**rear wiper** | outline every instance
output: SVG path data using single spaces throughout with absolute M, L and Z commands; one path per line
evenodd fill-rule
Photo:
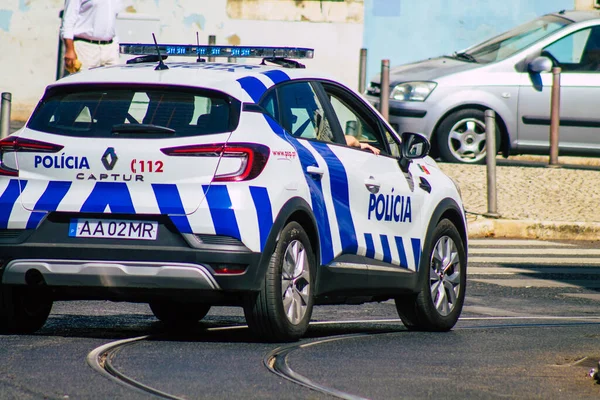
M 478 62 L 476 58 L 470 54 L 464 52 L 458 53 L 459 52 L 454 52 L 452 56 L 455 58 L 458 58 L 463 59 L 467 61 L 476 63 Z
M 116 134 L 121 133 L 158 133 L 165 133 L 174 134 L 176 131 L 173 129 L 158 125 L 148 124 L 117 124 L 112 126 L 111 132 Z

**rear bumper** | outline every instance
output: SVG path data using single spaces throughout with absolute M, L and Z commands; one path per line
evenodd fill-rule
M 0 245 L 2 284 L 29 285 L 43 285 L 48 287 L 73 288 L 99 288 L 116 289 L 185 290 L 190 289 L 209 292 L 254 292 L 260 289 L 262 282 L 260 267 L 261 253 L 234 251 L 226 249 L 220 251 L 213 247 L 211 251 L 175 246 L 151 246 L 86 244 L 75 247 L 65 244 L 33 243 Z M 219 273 L 225 268 L 243 270 L 242 274 Z
M 128 287 L 144 289 L 158 288 L 163 289 L 185 289 L 222 290 L 207 267 L 203 265 L 176 263 L 99 261 L 85 260 L 57 260 L 19 259 L 10 261 L 5 267 L 2 277 L 2 283 L 12 285 L 35 285 L 43 282 L 46 286 L 113 287 Z

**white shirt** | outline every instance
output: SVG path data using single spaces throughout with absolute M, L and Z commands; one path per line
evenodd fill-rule
M 61 37 L 64 39 L 71 39 L 78 37 L 94 40 L 111 40 L 116 36 L 115 27 L 117 14 L 122 9 L 121 0 L 65 0 L 65 5 L 61 30 Z

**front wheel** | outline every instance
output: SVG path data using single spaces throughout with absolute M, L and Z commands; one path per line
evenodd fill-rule
M 455 112 L 447 116 L 439 126 L 436 133 L 437 145 L 441 157 L 445 162 L 461 163 L 480 164 L 485 162 L 486 152 L 486 136 L 485 115 L 484 111 L 476 109 L 464 109 Z M 496 136 L 496 150 L 500 145 L 500 131 L 497 123 L 495 128 Z
M 419 267 L 427 269 L 426 278 L 421 280 L 420 292 L 416 295 L 410 295 L 396 298 L 396 307 L 400 317 L 407 328 L 411 330 L 438 331 L 448 331 L 457 323 L 464 303 L 466 283 L 467 254 L 461 236 L 453 223 L 444 218 L 435 228 L 431 242 L 425 244 L 424 252 L 427 256 L 428 263 Z
M 250 328 L 257 337 L 265 341 L 276 342 L 294 341 L 300 339 L 307 330 L 312 313 L 314 279 L 316 266 L 314 256 L 309 238 L 302 226 L 295 222 L 289 222 L 281 232 L 278 242 L 272 255 L 264 279 L 263 288 L 257 295 L 248 300 L 244 308 L 245 316 Z
M 0 285 L 0 333 L 30 334 L 40 329 L 45 323 L 52 309 L 53 302 L 48 293 L 44 288 L 30 288 L 26 286 L 12 286 Z

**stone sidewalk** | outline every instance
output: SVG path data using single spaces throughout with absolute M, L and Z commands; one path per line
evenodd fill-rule
M 488 212 L 487 195 L 487 174 L 485 165 L 471 165 L 439 163 L 440 168 L 459 184 L 467 213 L 469 238 L 482 237 L 533 238 L 556 240 L 588 240 L 595 241 L 600 239 L 600 159 L 591 159 L 568 157 L 559 157 L 560 168 L 547 168 L 547 157 L 511 157 L 511 166 L 499 156 L 496 176 L 497 184 L 497 212 L 501 218 L 488 218 L 483 215 Z M 11 121 L 11 132 L 21 127 L 23 122 Z
M 505 161 L 499 158 L 496 174 L 497 188 L 497 211 L 499 218 L 488 218 L 483 215 L 488 213 L 487 188 L 487 170 L 485 165 L 463 165 L 439 163 L 441 169 L 455 180 L 460 186 L 465 207 L 467 211 L 469 237 L 498 237 L 579 240 L 600 240 L 600 160 L 569 157 L 559 157 L 559 167 L 547 167 L 548 158 L 537 157 L 537 161 L 515 161 L 511 156 L 511 165 L 507 166 Z

